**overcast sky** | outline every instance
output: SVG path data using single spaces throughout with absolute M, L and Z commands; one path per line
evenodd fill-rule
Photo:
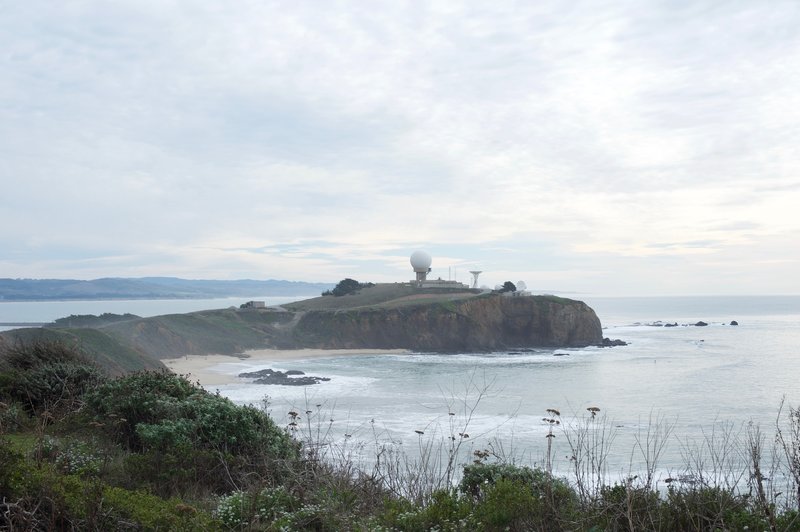
M 224 2 L 123 1 L 4 2 L 0 26 L 0 277 L 80 278 L 168 275 L 186 278 L 399 281 L 413 278 L 407 257 L 418 247 L 432 253 L 434 275 L 467 281 L 467 270 L 480 269 L 486 284 L 523 280 L 535 291 L 565 291 L 599 295 L 800 294 L 800 2 L 707 1 L 553 2 L 246 1 Z

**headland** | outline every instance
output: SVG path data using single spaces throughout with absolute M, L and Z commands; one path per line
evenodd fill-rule
M 309 349 L 322 350 L 378 350 L 393 349 L 442 352 L 477 352 L 536 347 L 580 347 L 603 344 L 601 323 L 593 310 L 583 302 L 549 295 L 533 295 L 474 289 L 464 286 L 452 288 L 422 288 L 411 283 L 387 283 L 365 286 L 344 296 L 325 295 L 282 306 L 248 306 L 142 318 L 131 316 L 106 315 L 90 320 L 60 321 L 47 327 L 13 330 L 0 334 L 7 341 L 59 341 L 77 346 L 111 373 L 120 374 L 141 370 L 165 368 L 163 360 L 199 355 L 240 355 L 253 350 L 278 350 L 272 353 Z

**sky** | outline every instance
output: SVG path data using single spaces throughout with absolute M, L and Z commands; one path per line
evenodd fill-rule
M 800 294 L 800 1 L 463 1 L 236 1 L 54 1 L 4 2 L 0 32 L 0 277 L 85 279 L 163 275 L 197 279 L 276 279 L 335 282 L 345 277 L 378 283 L 413 279 L 408 257 L 418 248 L 433 255 L 433 276 L 468 281 L 468 270 L 482 270 L 481 285 L 523 280 L 532 291 L 601 295 Z

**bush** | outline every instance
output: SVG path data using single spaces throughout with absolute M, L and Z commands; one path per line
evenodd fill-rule
M 411 531 L 428 530 L 454 531 L 459 530 L 474 530 L 479 529 L 478 524 L 474 519 L 472 513 L 473 507 L 470 500 L 453 491 L 440 490 L 431 494 L 431 498 L 428 504 L 424 506 L 418 506 L 405 499 L 391 499 L 386 501 L 384 510 L 378 524 L 369 528 L 385 528 L 391 530 Z
M 500 463 L 495 464 L 475 463 L 464 467 L 462 480 L 459 486 L 459 490 L 473 499 L 480 511 L 476 510 L 476 515 L 484 524 L 501 522 L 506 520 L 510 523 L 515 523 L 520 520 L 557 530 L 556 522 L 567 522 L 572 519 L 578 510 L 576 493 L 565 479 L 557 478 L 543 470 Z M 519 509 L 519 500 L 511 493 L 515 485 L 522 490 L 520 496 L 531 505 L 526 514 Z
M 282 486 L 274 488 L 266 488 L 254 494 L 238 491 L 220 498 L 215 513 L 226 526 L 232 529 L 239 529 L 248 528 L 258 523 L 273 523 L 279 520 L 286 524 L 291 524 L 292 519 L 299 517 L 291 515 L 302 508 L 299 499 Z
M 505 281 L 499 291 L 501 293 L 511 292 L 515 292 L 517 291 L 517 287 L 514 283 L 510 281 Z
M 11 346 L 0 344 L 0 358 L 4 372 L 0 381 L 0 394 L 25 406 L 29 413 L 37 416 L 46 412 L 52 415 L 60 415 L 68 413 L 79 407 L 86 392 L 104 381 L 104 377 L 96 366 L 77 351 L 58 342 L 39 342 L 30 344 L 18 344 Z
M 23 456 L 13 450 L 10 443 L 5 438 L 0 438 L 0 494 L 12 494 L 22 481 L 23 472 L 20 467 L 23 460 Z
M 0 479 L 6 470 L 22 477 L 8 486 L 0 486 L 0 490 L 5 500 L 0 499 L 0 530 L 118 530 L 122 529 L 167 530 L 220 530 L 220 526 L 209 514 L 187 505 L 176 499 L 165 500 L 143 492 L 136 492 L 109 486 L 96 478 L 82 478 L 76 475 L 64 474 L 46 464 L 42 467 L 34 467 L 21 463 L 18 456 L 13 468 L 0 467 Z M 0 444 L 0 462 L 3 462 L 2 446 Z
M 217 394 L 211 394 L 191 383 L 184 377 L 165 372 L 140 372 L 107 382 L 86 396 L 87 412 L 109 429 L 119 442 L 134 450 L 151 450 L 155 452 L 182 452 L 190 449 L 213 450 L 222 453 L 239 454 L 257 451 L 275 459 L 297 457 L 297 445 L 265 413 L 252 407 L 240 406 Z
M 360 289 L 374 286 L 374 283 L 361 283 L 353 279 L 347 278 L 339 282 L 334 289 L 323 292 L 322 295 L 325 296 L 331 295 L 338 297 L 358 292 Z
M 183 503 L 177 499 L 164 500 L 148 493 L 141 491 L 131 491 L 114 487 L 107 487 L 103 492 L 104 500 L 118 521 L 124 520 L 136 522 L 137 528 L 147 530 L 178 530 L 193 531 L 218 530 L 222 529 L 221 523 L 207 513 L 192 506 Z
M 43 435 L 38 441 L 35 448 L 30 450 L 29 455 L 33 460 L 44 460 L 55 466 L 55 470 L 67 475 L 86 476 L 97 476 L 100 472 L 104 459 L 104 454 L 93 446 L 86 442 L 72 439 L 63 439 L 47 435 Z
M 5 398 L 7 402 L 0 401 L 0 435 L 14 432 L 27 427 L 31 424 L 31 420 L 24 406 L 20 402 L 12 400 L 9 398 Z
M 617 530 L 643 530 L 656 528 L 662 507 L 658 492 L 644 488 L 631 486 L 623 484 L 617 484 L 613 486 L 603 486 L 600 491 L 600 496 L 598 500 L 594 501 L 591 509 L 595 515 L 596 525 L 602 529 Z
M 481 529 L 488 530 L 529 530 L 542 529 L 534 524 L 542 524 L 542 501 L 534 494 L 530 484 L 515 480 L 502 478 L 486 489 L 483 499 L 477 504 L 474 514 Z
M 566 480 L 557 478 L 538 468 L 534 469 L 528 467 L 502 463 L 489 464 L 483 463 L 466 465 L 463 469 L 463 476 L 459 486 L 460 491 L 473 497 L 479 499 L 483 497 L 487 488 L 492 486 L 501 480 L 508 480 L 528 485 L 536 496 L 540 496 L 552 491 L 558 494 L 558 499 L 565 501 L 575 499 L 575 495 Z
M 166 451 L 151 450 L 127 455 L 123 461 L 124 480 L 123 485 L 128 487 L 145 488 L 159 496 L 166 497 L 187 493 L 193 496 L 202 496 L 227 492 L 240 483 L 248 475 L 257 474 L 257 465 L 240 457 L 222 454 L 213 451 L 189 448 L 180 450 L 170 449 Z
M 748 507 L 746 498 L 719 487 L 692 487 L 681 489 L 670 487 L 664 506 L 664 520 L 672 529 L 695 530 L 706 530 L 729 529 L 732 521 L 741 521 L 743 515 L 751 513 Z

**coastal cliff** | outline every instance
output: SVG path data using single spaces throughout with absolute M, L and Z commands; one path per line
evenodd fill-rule
M 583 302 L 549 296 L 505 297 L 497 294 L 458 300 L 385 308 L 307 311 L 299 320 L 293 331 L 293 342 L 299 347 L 330 348 L 402 348 L 424 351 L 485 351 L 521 347 L 580 347 L 599 344 L 603 341 L 600 322 L 594 311 Z
M 603 340 L 600 322 L 594 311 L 583 302 L 551 296 L 512 296 L 477 290 L 419 290 L 407 284 L 373 285 L 351 295 L 318 297 L 279 307 L 258 309 L 233 308 L 141 318 L 131 315 L 73 316 L 41 328 L 19 329 L 0 333 L 0 341 L 12 342 L 57 341 L 78 347 L 111 373 L 120 374 L 144 369 L 164 368 L 160 360 L 188 355 L 223 354 L 237 355 L 252 349 L 286 349 L 319 348 L 377 349 L 396 348 L 424 351 L 487 351 L 518 348 L 553 347 L 579 347 L 602 344 Z

